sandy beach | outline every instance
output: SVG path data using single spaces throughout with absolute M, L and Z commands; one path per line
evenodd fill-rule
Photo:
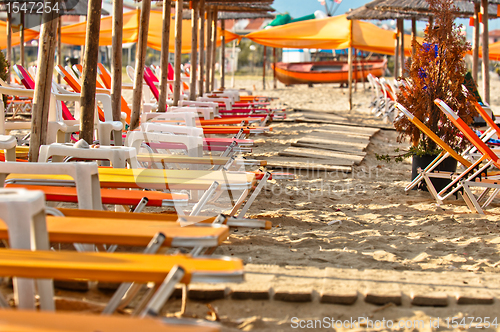
M 328 316 L 348 318 L 364 315 L 396 320 L 405 319 L 481 315 L 495 318 L 500 311 L 498 300 L 491 306 L 463 306 L 452 302 L 445 308 L 411 306 L 409 297 L 423 285 L 424 292 L 442 291 L 450 296 L 459 293 L 468 282 L 462 279 L 472 277 L 483 289 L 472 288 L 467 290 L 475 294 L 489 294 L 498 298 L 500 282 L 494 278 L 485 285 L 477 280 L 500 273 L 500 257 L 498 253 L 500 241 L 499 208 L 498 199 L 485 215 L 470 214 L 463 200 L 449 200 L 439 207 L 427 192 L 413 191 L 406 196 L 403 189 L 409 182 L 411 174 L 411 159 L 401 163 L 378 161 L 374 154 L 394 154 L 394 148 L 404 148 L 408 145 L 396 143 L 397 132 L 393 130 L 382 130 L 371 139 L 365 160 L 348 175 L 341 172 L 297 172 L 297 181 L 276 180 L 270 183 L 249 212 L 255 218 L 265 218 L 271 220 L 274 226 L 270 231 L 255 230 L 233 231 L 229 240 L 215 252 L 240 257 L 248 264 L 259 266 L 261 271 L 277 266 L 293 269 L 312 270 L 319 280 L 305 282 L 305 286 L 324 281 L 322 274 L 328 271 L 340 279 L 344 275 L 348 281 L 344 286 L 367 292 L 376 288 L 380 292 L 391 292 L 404 288 L 403 306 L 381 309 L 376 306 L 358 301 L 352 307 L 317 303 L 286 303 L 278 301 L 217 301 L 211 305 L 217 306 L 225 327 L 229 330 L 294 330 L 290 318 L 319 319 Z M 306 110 L 337 115 L 354 124 L 383 125 L 382 121 L 373 118 L 368 108 L 372 93 L 360 84 L 353 98 L 356 109 L 347 112 L 347 90 L 334 85 L 299 86 L 285 87 L 279 84 L 278 89 L 255 90 L 255 94 L 263 94 L 280 98 L 278 104 L 293 110 Z M 256 137 L 257 146 L 252 155 L 263 159 L 273 157 L 290 143 L 324 124 L 286 123 L 273 123 L 274 132 Z M 499 105 L 500 80 L 496 75 L 492 77 L 492 105 Z M 262 87 L 262 81 L 238 80 L 236 87 Z M 369 285 L 363 280 L 368 275 L 375 280 L 386 280 Z M 305 112 L 289 112 L 289 118 L 301 118 Z M 391 274 L 408 276 L 403 281 L 392 279 Z
M 462 199 L 446 201 L 439 207 L 427 192 L 415 190 L 406 195 L 403 188 L 410 182 L 411 160 L 396 163 L 377 160 L 375 154 L 394 154 L 394 149 L 409 147 L 406 143 L 398 144 L 396 130 L 382 129 L 371 138 L 363 161 L 350 172 L 296 171 L 296 180 L 270 180 L 248 212 L 249 217 L 269 220 L 274 224 L 272 230 L 233 228 L 229 237 L 214 254 L 241 258 L 245 263 L 246 283 L 242 285 L 195 285 L 191 287 L 222 289 L 224 299 L 200 301 L 188 299 L 186 316 L 220 321 L 224 331 L 292 331 L 309 326 L 307 321 L 323 320 L 327 317 L 347 321 L 361 317 L 374 320 L 390 320 L 394 322 L 425 321 L 425 326 L 374 327 L 360 322 L 356 325 L 329 327 L 325 324 L 315 326 L 314 330 L 468 330 L 470 326 L 450 324 L 453 317 L 465 318 L 486 317 L 491 322 L 495 319 L 500 325 L 500 254 L 500 201 L 494 201 L 486 215 L 471 214 Z M 274 106 L 287 108 L 287 122 L 272 122 L 273 131 L 256 136 L 252 158 L 272 159 L 292 143 L 316 129 L 325 128 L 326 124 L 296 122 L 307 114 L 333 115 L 347 124 L 388 127 L 386 123 L 372 116 L 368 107 L 373 93 L 359 84 L 353 98 L 355 109 L 349 112 L 347 108 L 347 90 L 334 85 L 298 86 L 286 87 L 281 84 L 273 91 L 271 81 L 264 92 L 261 78 L 237 78 L 235 87 L 253 90 L 253 94 L 279 97 Z M 57 290 L 58 308 L 98 312 L 111 295 L 94 288 L 85 293 Z M 260 300 L 238 300 L 231 298 L 229 289 L 270 291 L 271 298 Z M 327 292 L 355 296 L 355 303 L 348 305 L 320 303 Z M 400 304 L 377 305 L 369 302 L 366 295 L 399 296 Z M 446 299 L 446 306 L 412 305 L 414 296 L 427 296 L 439 300 Z M 500 105 L 500 79 L 495 74 L 492 78 L 492 105 Z M 271 296 L 292 291 L 306 295 L 304 303 Z M 494 299 L 493 304 L 459 304 L 457 296 L 481 299 Z M 170 299 L 163 310 L 169 315 L 176 315 L 181 305 L 181 299 Z M 493 325 L 485 330 L 500 330 Z M 439 317 L 439 327 L 433 323 Z

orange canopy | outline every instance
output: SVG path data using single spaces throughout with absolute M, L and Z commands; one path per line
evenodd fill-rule
M 495 42 L 497 43 L 490 44 L 489 47 L 489 59 L 495 61 L 500 61 L 500 42 Z M 480 47 L 479 50 L 479 56 L 482 57 L 482 47 Z
M 134 43 L 138 41 L 139 21 L 140 11 L 137 10 L 124 13 L 123 36 L 123 43 Z M 158 11 L 150 11 L 150 17 L 148 39 L 148 46 L 156 50 L 161 50 L 162 13 Z M 61 32 L 62 42 L 67 44 L 78 45 L 84 45 L 86 33 L 86 22 L 79 23 L 63 27 Z M 103 46 L 107 45 L 111 45 L 112 35 L 112 17 L 106 17 L 101 19 L 100 33 L 99 38 L 99 45 Z M 182 25 L 182 53 L 191 53 L 191 41 L 192 37 L 191 20 L 183 20 Z M 169 46 L 169 52 L 175 52 L 175 27 L 174 20 L 171 19 L 170 39 Z M 239 36 L 228 31 L 224 31 L 226 43 L 240 38 Z M 220 46 L 222 30 L 218 27 L 218 38 L 217 45 Z
M 250 39 L 257 43 L 267 46 L 275 47 L 300 48 L 343 49 L 351 47 L 362 50 L 382 54 L 393 55 L 395 50 L 395 32 L 382 29 L 370 23 L 356 20 L 351 21 L 346 19 L 346 15 L 339 15 L 339 16 L 303 21 L 266 29 L 248 34 L 245 37 Z M 411 36 L 405 35 L 405 53 L 411 56 Z
M 6 22 L 2 21 L 0 21 L 0 49 L 4 49 L 7 48 L 7 26 Z M 33 39 L 38 38 L 39 33 L 37 31 L 29 29 L 25 29 L 24 33 L 25 35 L 25 42 L 29 41 Z M 20 32 L 17 32 L 12 34 L 12 46 L 16 46 L 20 44 Z

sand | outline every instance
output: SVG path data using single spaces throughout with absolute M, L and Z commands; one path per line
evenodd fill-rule
M 405 196 L 404 188 L 409 182 L 411 174 L 411 160 L 400 163 L 379 161 L 374 154 L 393 154 L 396 147 L 404 148 L 408 145 L 396 142 L 397 132 L 383 129 L 373 137 L 364 160 L 359 166 L 355 166 L 352 174 L 299 172 L 297 181 L 276 180 L 270 183 L 249 211 L 252 217 L 270 219 L 276 227 L 269 231 L 253 230 L 233 232 L 230 238 L 216 253 L 241 257 L 246 263 L 286 267 L 299 267 L 321 271 L 331 268 L 357 272 L 358 277 L 368 270 L 375 279 L 378 272 L 399 271 L 418 271 L 419 283 L 432 284 L 443 272 L 457 272 L 452 279 L 470 275 L 495 274 L 500 272 L 500 232 L 498 199 L 489 209 L 487 215 L 470 214 L 463 200 L 451 200 L 438 207 L 428 192 L 414 191 Z M 317 320 L 330 315 L 352 317 L 376 310 L 376 306 L 360 302 L 351 307 L 314 303 L 304 304 L 290 304 L 277 301 L 266 302 L 252 301 L 238 302 L 225 300 L 217 303 L 221 315 L 226 314 L 225 325 L 229 330 L 253 319 L 248 330 L 293 330 L 290 319 L 294 316 Z M 254 93 L 280 97 L 278 104 L 294 109 L 310 110 L 337 115 L 355 124 L 383 125 L 382 121 L 372 119 L 368 107 L 372 92 L 363 90 L 360 83 L 353 98 L 356 108 L 348 113 L 346 90 L 333 85 L 301 86 L 285 87 L 280 84 L 277 90 L 258 90 Z M 311 130 L 321 127 L 325 124 L 273 123 L 274 133 L 258 136 L 253 156 L 271 158 Z M 479 315 L 496 317 L 500 313 L 498 305 L 461 307 L 456 305 L 438 309 L 431 307 L 413 307 L 407 303 L 401 307 L 383 309 L 384 315 L 393 319 L 436 316 Z M 498 104 L 500 81 L 496 74 L 492 78 L 492 104 Z M 401 282 L 376 284 L 377 289 L 382 292 L 401 287 Z M 245 87 L 262 87 L 261 81 L 243 81 L 236 86 Z M 500 282 L 491 280 L 486 287 L 498 292 Z M 291 118 L 300 118 L 304 114 L 300 112 L 288 112 Z M 460 290 L 460 286 L 448 288 L 445 293 L 452 294 Z M 351 287 L 357 288 L 361 292 L 367 288 L 352 282 Z M 403 293 L 408 294 L 419 287 L 411 285 Z

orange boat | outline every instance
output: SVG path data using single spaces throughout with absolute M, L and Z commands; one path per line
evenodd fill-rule
M 336 83 L 348 83 L 348 63 L 343 61 L 322 61 L 319 62 L 285 63 L 281 62 L 276 63 L 276 76 L 278 80 L 286 85 L 301 84 Z M 366 79 L 369 73 L 379 78 L 384 74 L 387 64 L 387 59 L 371 60 L 355 63 L 353 71 L 353 78 L 359 81 L 363 78 Z

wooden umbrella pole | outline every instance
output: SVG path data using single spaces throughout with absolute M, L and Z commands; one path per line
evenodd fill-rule
M 404 31 L 404 21 L 403 19 L 399 19 L 399 26 L 401 42 L 400 43 L 401 50 L 400 51 L 400 75 L 401 77 L 404 76 L 405 62 L 405 50 Z
M 399 55 L 400 47 L 399 28 L 398 31 L 396 34 L 395 46 L 394 65 L 394 78 L 397 79 L 399 71 Z
M 112 77 L 111 90 L 111 96 L 113 119 L 115 121 L 120 121 L 121 117 L 122 89 L 122 55 L 123 33 L 123 0 L 113 0 L 113 9 L 112 18 L 113 22 L 112 29 L 112 54 L 111 73 Z M 115 145 L 121 145 L 121 137 L 119 138 L 115 137 Z
M 198 12 L 199 2 L 196 0 L 192 2 L 192 33 L 191 56 L 190 81 L 189 100 L 196 100 L 197 76 L 197 65 L 198 61 L 197 57 L 198 53 Z
M 488 0 L 481 0 L 482 5 L 483 17 L 482 21 L 483 25 L 482 62 L 483 84 L 483 97 L 486 103 L 490 103 L 490 85 L 489 62 L 489 43 L 488 22 L 489 18 L 488 7 Z
M 24 11 L 21 11 L 20 14 L 20 61 L 22 66 L 24 67 L 25 65 L 25 44 L 24 46 L 25 40 L 25 35 L 24 31 L 25 27 L 25 18 Z M 58 57 L 59 55 L 59 44 L 58 46 Z
M 353 63 L 354 71 L 354 91 L 357 92 L 357 86 L 359 73 L 358 72 L 358 58 L 356 49 L 354 47 L 353 52 L 354 53 L 353 56 L 354 57 L 353 59 L 354 65 Z
M 60 15 L 57 20 L 57 64 L 62 66 L 63 65 L 62 54 L 62 49 L 61 51 L 62 45 L 61 37 L 62 33 L 62 20 Z M 60 85 L 61 81 L 61 75 L 57 73 L 57 81 Z
M 158 104 L 158 112 L 165 112 L 167 107 L 168 83 L 167 84 L 168 78 L 169 50 L 169 40 L 171 20 L 171 0 L 163 0 L 163 7 L 162 18 L 163 22 L 162 31 L 161 47 L 160 66 L 161 71 L 160 84 L 160 88 Z
M 206 38 L 206 62 L 205 79 L 206 77 L 205 86 L 205 92 L 208 93 L 210 92 L 210 88 L 211 68 L 211 59 L 212 51 L 211 53 L 212 46 L 211 39 L 212 31 L 211 33 L 212 27 L 212 23 L 211 25 L 212 17 L 212 11 L 209 7 L 207 10 L 207 16 L 206 23 L 207 21 Z
M 273 48 L 273 88 L 276 89 L 277 89 L 277 85 L 276 68 L 277 61 L 276 57 L 277 51 L 276 53 L 276 48 Z
M 215 68 L 216 60 L 217 38 L 217 32 L 218 12 L 216 7 L 215 7 L 212 12 L 212 42 L 211 40 L 212 48 L 211 62 L 210 81 L 210 91 L 215 91 Z
M 133 92 L 132 109 L 130 128 L 130 130 L 138 128 L 141 111 L 142 98 L 143 80 L 147 41 L 149 22 L 151 4 L 151 0 L 142 0 L 142 9 L 140 13 L 139 35 L 137 45 L 135 67 L 134 88 Z
M 412 57 L 415 57 L 416 53 L 416 47 L 414 43 L 414 42 L 416 39 L 417 35 L 417 31 L 416 18 L 412 18 Z
M 350 112 L 353 108 L 352 101 L 352 87 L 353 65 L 353 53 L 352 55 L 353 50 L 352 46 L 353 34 L 353 20 L 349 20 L 350 29 L 349 38 L 348 59 L 348 104 L 349 110 Z
M 81 105 L 80 122 L 80 133 L 79 138 L 84 140 L 90 144 L 93 144 L 94 120 L 96 100 L 96 86 L 99 40 L 96 36 L 99 36 L 102 0 L 90 0 L 88 4 L 88 17 L 87 21 L 85 47 L 83 71 L 82 76 Z
M 265 46 L 263 46 L 263 77 L 262 75 L 263 90 L 265 90 L 266 86 L 265 87 L 265 83 L 266 65 L 266 53 L 267 47 Z
M 57 13 L 53 11 L 49 11 L 44 13 L 42 17 L 42 25 L 39 39 L 38 54 L 48 56 L 39 56 L 37 62 L 37 73 L 35 79 L 35 88 L 33 100 L 32 112 L 31 135 L 29 149 L 29 162 L 38 162 L 39 147 L 47 143 L 46 139 L 47 135 L 48 119 L 50 104 L 50 95 L 54 63 L 54 56 L 56 44 L 57 24 L 56 17 Z M 53 9 L 58 0 L 48 0 L 45 3 L 52 7 Z
M 6 49 L 7 54 L 6 55 L 8 63 L 8 83 L 12 82 L 11 81 L 11 77 L 12 57 L 12 15 L 10 11 L 8 11 L 7 14 L 7 20 L 6 24 L 7 32 L 7 51 Z
M 226 50 L 225 45 L 225 20 L 221 20 L 221 28 L 222 32 L 221 45 L 221 65 L 220 63 L 221 83 L 220 88 L 223 90 L 225 87 L 225 67 L 226 62 L 225 51 Z
M 474 16 L 473 39 L 473 48 L 472 71 L 472 76 L 477 85 L 478 80 L 479 64 L 480 29 L 479 15 L 481 4 L 478 2 L 474 2 Z
M 199 5 L 199 17 L 200 15 L 199 24 L 199 84 L 198 95 L 202 97 L 204 90 L 204 81 L 205 77 L 204 73 L 205 57 L 205 0 L 200 0 Z
M 176 10 L 175 23 L 175 48 L 174 71 L 174 83 L 173 102 L 173 106 L 177 106 L 180 99 L 181 87 L 181 67 L 182 45 L 182 18 L 183 4 L 183 0 L 177 0 L 175 6 Z
M 363 56 L 361 53 L 361 58 L 360 62 L 361 66 L 361 77 L 363 85 L 363 90 L 366 90 L 365 77 L 366 79 L 365 72 L 365 68 Z

